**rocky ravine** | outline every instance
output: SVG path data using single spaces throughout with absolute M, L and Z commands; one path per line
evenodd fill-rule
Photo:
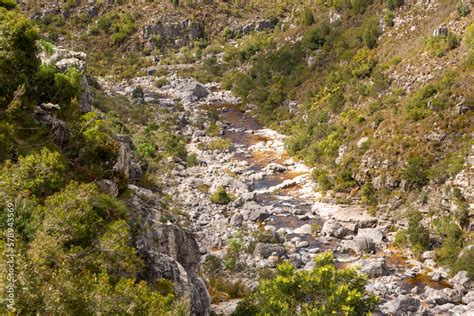
M 381 297 L 380 313 L 387 314 L 425 313 L 466 314 L 474 313 L 474 289 L 470 280 L 465 272 L 461 272 L 451 279 L 443 268 L 437 266 L 432 252 L 423 253 L 423 262 L 405 258 L 390 244 L 393 240 L 392 222 L 370 216 L 363 207 L 356 205 L 341 205 L 322 203 L 320 194 L 314 192 L 308 167 L 286 156 L 283 136 L 272 130 L 260 128 L 252 117 L 238 110 L 239 100 L 229 92 L 220 90 L 217 84 L 202 85 L 192 79 L 184 79 L 171 75 L 168 84 L 160 88 L 154 86 L 155 77 L 151 76 L 136 78 L 128 82 L 112 83 L 102 78 L 101 83 L 107 93 L 131 96 L 135 87 L 141 86 L 144 92 L 143 98 L 133 103 L 150 102 L 159 107 L 173 107 L 177 101 L 185 107 L 179 118 L 182 133 L 191 139 L 187 150 L 196 154 L 200 162 L 198 167 L 186 168 L 178 163 L 168 181 L 168 190 L 189 216 L 190 228 L 196 234 L 204 263 L 209 254 L 225 259 L 227 242 L 231 238 L 239 238 L 245 249 L 253 249 L 252 253 L 241 251 L 237 261 L 245 268 L 229 275 L 232 279 L 241 280 L 252 289 L 258 280 L 257 270 L 261 268 L 272 268 L 283 259 L 287 259 L 301 269 L 309 269 L 314 265 L 312 260 L 320 251 L 333 251 L 338 265 L 357 267 L 371 278 L 367 288 Z M 232 140 L 231 149 L 223 151 L 203 150 L 199 144 L 214 140 L 196 122 L 205 117 L 208 109 L 216 109 L 220 111 L 219 127 L 222 135 Z M 209 197 L 218 187 L 224 187 L 236 197 L 229 205 L 211 204 Z M 234 301 L 213 306 L 216 313 L 228 313 L 236 306 Z M 193 267 L 190 278 L 194 277 L 196 271 Z M 259 234 L 267 237 L 259 239 Z

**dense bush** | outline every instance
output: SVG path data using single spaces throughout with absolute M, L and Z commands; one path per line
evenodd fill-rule
M 373 3 L 373 0 L 351 0 L 352 8 L 354 12 L 360 14 L 360 13 L 364 13 L 367 7 Z
M 307 26 L 314 24 L 315 21 L 313 13 L 310 8 L 305 8 L 302 13 L 301 21 L 302 25 Z
M 17 164 L 9 162 L 4 165 L 0 179 L 2 187 L 14 190 L 17 192 L 26 191 L 37 196 L 43 196 L 51 193 L 60 188 L 64 180 L 64 175 L 66 168 L 65 160 L 59 152 L 50 151 L 46 148 L 42 148 L 39 152 L 29 155 L 20 157 Z
M 0 0 L 0 7 L 3 7 L 7 9 L 15 9 L 17 6 L 16 2 L 13 0 Z
M 471 8 L 469 4 L 467 3 L 460 3 L 457 7 L 457 9 L 459 16 L 464 17 L 470 14 L 471 10 Z
M 224 187 L 221 186 L 216 189 L 216 190 L 210 197 L 211 202 L 215 203 L 216 204 L 225 205 L 231 202 L 233 199 L 232 195 L 227 192 Z
M 350 269 L 336 269 L 332 254 L 326 253 L 315 258 L 316 266 L 311 271 L 297 270 L 288 261 L 277 267 L 277 275 L 274 279 L 262 280 L 253 294 L 241 301 L 233 315 L 259 315 L 263 314 L 274 315 L 326 315 L 333 314 L 362 315 L 373 310 L 377 301 L 376 297 L 365 291 L 366 279 L 355 271 Z
M 379 26 L 379 22 L 377 17 L 372 17 L 366 21 L 363 27 L 363 39 L 364 43 L 369 49 L 373 49 L 376 46 L 378 37 L 381 35 L 381 31 Z
M 468 53 L 467 64 L 470 68 L 474 68 L 474 24 L 471 24 L 466 28 L 465 39 L 467 45 L 469 50 Z
M 392 10 L 393 10 L 400 7 L 404 4 L 404 0 L 388 0 L 387 3 L 389 9 Z
M 429 248 L 429 233 L 428 229 L 423 226 L 422 221 L 423 217 L 421 212 L 417 211 L 411 211 L 406 215 L 408 222 L 408 227 L 406 232 L 408 241 L 409 241 L 412 249 L 415 253 L 421 253 Z
M 123 43 L 125 39 L 131 35 L 136 29 L 134 19 L 130 14 L 126 13 L 121 13 L 119 14 L 113 11 L 100 17 L 97 23 L 98 28 L 110 35 L 110 40 L 113 45 L 119 45 Z
M 449 51 L 454 49 L 458 47 L 460 42 L 459 37 L 452 33 L 450 31 L 447 36 L 441 36 L 431 37 L 426 40 L 426 44 L 427 48 L 434 56 L 438 57 L 442 57 L 446 55 Z
M 448 218 L 444 218 L 435 223 L 436 232 L 443 237 L 443 242 L 441 247 L 436 250 L 436 259 L 440 264 L 447 265 L 451 265 L 456 261 L 459 254 L 462 249 L 463 243 L 463 233 L 459 226 L 454 223 Z
M 28 19 L 15 10 L 8 10 L 4 7 L 0 7 L 0 37 L 0 109 L 4 110 L 13 97 L 13 93 L 17 90 L 18 86 L 24 84 L 31 85 L 31 80 L 39 67 L 39 61 L 36 56 L 37 52 L 36 40 L 39 38 L 36 28 L 30 23 Z
M 418 156 L 414 156 L 409 159 L 405 168 L 403 172 L 403 178 L 406 182 L 407 188 L 418 188 L 422 187 L 428 183 L 428 174 L 426 164 L 422 157 Z
M 474 249 L 472 248 L 468 250 L 467 249 L 463 251 L 462 255 L 459 257 L 457 259 L 452 266 L 452 270 L 453 274 L 455 274 L 460 271 L 467 271 L 470 277 L 473 278 L 474 276 L 474 265 L 472 264 L 474 261 Z

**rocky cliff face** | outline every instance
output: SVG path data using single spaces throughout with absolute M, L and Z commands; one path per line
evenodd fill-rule
M 167 214 L 160 209 L 158 197 L 152 191 L 132 185 L 128 187 L 134 194 L 129 203 L 134 212 L 137 219 L 137 234 L 135 243 L 140 255 L 144 260 L 146 267 L 143 276 L 151 285 L 161 278 L 174 281 L 177 294 L 185 299 L 190 308 L 191 315 L 210 315 L 210 298 L 203 280 L 197 274 L 201 255 L 198 244 L 192 232 L 164 220 Z
M 142 30 L 142 34 L 143 40 L 146 42 L 145 47 L 151 51 L 154 48 L 166 45 L 170 45 L 173 47 L 178 48 L 190 45 L 195 41 L 203 38 L 204 36 L 203 26 L 197 22 L 192 21 L 188 19 L 186 19 L 179 22 L 158 22 L 144 26 Z

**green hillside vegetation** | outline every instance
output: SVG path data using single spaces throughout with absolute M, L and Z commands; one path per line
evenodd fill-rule
M 80 117 L 77 100 L 81 92 L 79 73 L 73 68 L 64 73 L 49 65 L 41 65 L 36 56 L 39 36 L 37 28 L 9 2 L 2 2 L 0 9 L 1 56 L 0 67 L 0 139 L 2 168 L 0 178 L 0 201 L 2 209 L 6 209 L 7 202 L 15 204 L 16 240 L 16 270 L 17 284 L 15 312 L 19 314 L 79 314 L 90 315 L 98 313 L 111 314 L 164 314 L 181 310 L 173 292 L 164 292 L 156 285 L 148 284 L 137 276 L 144 267 L 132 243 L 132 219 L 124 202 L 100 191 L 93 182 L 95 176 L 109 178 L 120 176 L 111 174 L 109 165 L 116 159 L 118 145 L 111 137 L 112 129 L 107 118 L 102 114 L 92 112 Z M 72 131 L 68 147 L 63 149 L 50 138 L 48 129 L 38 124 L 32 115 L 34 107 L 45 102 L 52 102 L 61 105 L 58 117 L 64 120 Z M 2 212 L 1 230 L 6 232 L 6 212 Z M 6 247 L 5 238 L 1 238 L 0 247 L 3 253 Z M 4 286 L 6 275 L 2 273 L 1 278 Z M 2 285 L 2 297 L 6 297 L 5 289 Z M 94 124 L 82 125 L 92 119 Z

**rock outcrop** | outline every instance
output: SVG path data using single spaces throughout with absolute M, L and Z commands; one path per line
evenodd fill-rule
M 174 282 L 176 292 L 186 300 L 190 307 L 190 314 L 198 316 L 210 315 L 210 298 L 205 285 L 201 278 L 197 275 L 201 254 L 193 233 L 163 219 L 167 214 L 160 210 L 158 198 L 152 191 L 131 185 L 128 188 L 133 192 L 133 196 L 129 201 L 129 205 L 138 221 L 138 233 L 135 242 L 139 254 L 145 262 L 145 271 L 143 276 L 150 284 L 154 284 L 159 278 L 165 278 Z
M 146 25 L 142 30 L 142 37 L 146 43 L 146 47 L 151 50 L 160 45 L 170 45 L 176 48 L 186 46 L 203 37 L 204 33 L 202 25 L 194 21 L 187 19 L 177 22 L 165 22 L 159 21 L 153 24 Z

